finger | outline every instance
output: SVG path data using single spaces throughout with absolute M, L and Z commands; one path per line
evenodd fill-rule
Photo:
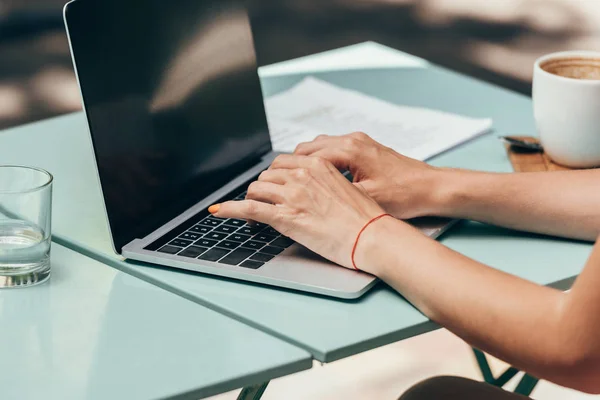
M 364 181 L 359 182 L 355 182 L 352 184 L 359 188 L 360 191 L 370 196 L 376 188 L 376 186 L 374 186 L 372 181 L 366 180 Z
M 322 158 L 326 160 L 332 164 L 337 168 L 341 170 L 349 170 L 352 172 L 353 167 L 357 161 L 357 157 L 356 157 L 347 151 L 339 148 L 324 148 L 312 154 L 313 157 L 317 157 Z
M 357 182 L 352 184 L 362 193 L 367 196 L 370 196 L 368 190 L 366 186 L 363 182 Z
M 243 200 L 241 201 L 229 201 L 209 207 L 209 211 L 213 215 L 220 218 L 232 218 L 250 220 L 265 223 L 269 225 L 274 221 L 278 211 L 277 207 L 273 205 L 253 200 Z
M 289 181 L 289 171 L 284 169 L 269 169 L 262 172 L 258 177 L 258 181 L 270 182 L 276 184 L 282 185 Z
M 274 204 L 281 204 L 283 200 L 283 186 L 275 183 L 259 181 L 255 181 L 249 186 L 246 197 L 247 200 L 254 200 L 267 203 Z
M 319 135 L 314 140 L 307 142 L 300 143 L 295 149 L 294 154 L 299 155 L 310 155 L 312 152 L 317 151 L 325 147 L 335 145 L 336 142 L 339 142 L 339 137 L 334 137 L 326 135 Z
M 327 161 L 323 159 L 315 157 L 307 156 L 300 156 L 294 155 L 284 154 L 279 156 L 274 160 L 269 169 L 307 169 L 311 170 L 330 167 L 333 168 L 333 166 Z
M 338 136 L 321 135 L 317 137 L 312 141 L 299 144 L 296 148 L 294 152 L 295 155 L 311 155 L 316 152 L 328 148 L 346 148 L 349 150 L 356 147 L 358 143 L 364 143 L 373 142 L 372 138 L 363 132 L 354 132 L 349 134 Z

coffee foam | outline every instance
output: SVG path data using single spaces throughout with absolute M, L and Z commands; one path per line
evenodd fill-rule
M 584 80 L 600 80 L 600 59 L 590 58 L 577 58 L 561 58 L 549 60 L 541 64 L 540 67 L 549 73 L 568 78 Z

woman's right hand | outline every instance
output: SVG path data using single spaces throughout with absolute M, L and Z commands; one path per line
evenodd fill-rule
M 354 184 L 359 185 L 387 212 L 402 220 L 421 216 L 436 215 L 437 184 L 441 170 L 420 161 L 403 156 L 391 149 L 380 144 L 361 131 L 342 136 L 320 136 L 311 142 L 303 143 L 297 146 L 294 154 L 299 155 L 320 157 L 330 162 L 341 170 L 349 170 L 354 178 Z

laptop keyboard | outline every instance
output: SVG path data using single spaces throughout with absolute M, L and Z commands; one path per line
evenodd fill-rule
M 237 219 L 223 219 L 209 215 L 198 222 L 157 250 L 158 252 L 242 267 L 256 270 L 295 243 L 292 239 L 284 236 L 268 225 L 257 223 L 250 225 L 246 221 Z M 235 200 L 245 199 L 246 191 L 236 196 Z

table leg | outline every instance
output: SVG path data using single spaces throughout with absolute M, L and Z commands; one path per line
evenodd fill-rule
M 495 386 L 502 387 L 520 371 L 513 367 L 509 368 L 505 371 L 497 378 L 493 375 L 485 354 L 480 350 L 473 348 L 474 354 L 485 382 Z M 525 374 L 515 389 L 515 393 L 521 394 L 527 396 L 529 396 L 537 384 L 538 383 L 538 379 L 529 375 Z
M 517 386 L 514 392 L 525 396 L 529 396 L 537 384 L 539 380 L 536 378 L 527 374 L 524 375 L 524 376 Z
M 481 351 L 477 349 L 473 348 L 473 351 L 480 370 L 482 374 L 483 378 L 486 383 L 495 385 L 495 378 L 493 375 L 485 354 Z
M 244 387 L 238 396 L 236 400 L 259 400 L 262 396 L 266 389 L 269 382 L 268 381 L 261 384 L 252 386 Z

